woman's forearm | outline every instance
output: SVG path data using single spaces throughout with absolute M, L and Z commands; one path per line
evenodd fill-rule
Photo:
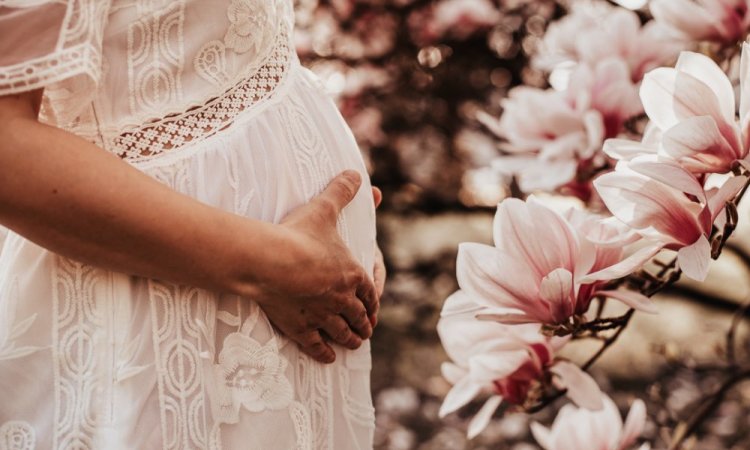
M 241 217 L 203 204 L 152 179 L 108 152 L 70 133 L 41 124 L 36 119 L 36 102 L 28 95 L 0 97 L 0 223 L 42 246 L 62 255 L 106 269 L 249 297 L 258 302 L 274 325 L 299 344 L 302 350 L 319 361 L 332 362 L 336 355 L 323 336 L 353 349 L 370 336 L 378 307 L 378 296 L 370 277 L 353 256 L 337 232 L 337 219 L 343 208 L 353 200 L 361 185 L 361 176 L 356 172 L 348 171 L 334 178 L 322 193 L 290 213 L 277 225 Z
M 272 245 L 280 236 L 274 225 L 237 216 L 203 204 L 156 181 L 102 149 L 68 132 L 38 123 L 33 105 L 24 98 L 0 98 L 0 223 L 44 247 L 63 255 L 108 269 L 226 292 L 250 293 L 258 273 L 250 268 L 268 266 L 269 261 L 278 260 L 278 245 Z M 277 249 L 275 255 L 263 254 L 273 248 Z

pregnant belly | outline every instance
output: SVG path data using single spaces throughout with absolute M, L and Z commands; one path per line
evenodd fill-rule
M 297 67 L 288 80 L 285 90 L 260 112 L 238 116 L 230 127 L 199 143 L 135 165 L 142 170 L 177 190 L 213 206 L 244 216 L 275 223 L 281 221 L 288 212 L 306 202 L 323 190 L 334 176 L 348 168 L 362 173 L 363 182 L 359 192 L 343 213 L 339 225 L 339 231 L 357 259 L 369 270 L 372 266 L 375 241 L 375 217 L 370 184 L 361 155 L 351 132 L 331 99 L 323 92 L 315 76 L 305 68 Z

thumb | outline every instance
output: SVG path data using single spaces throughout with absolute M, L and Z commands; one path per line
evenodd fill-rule
M 362 181 L 361 175 L 357 172 L 353 170 L 347 170 L 335 177 L 317 198 L 318 201 L 330 206 L 334 217 L 338 216 L 345 206 L 349 204 L 355 197 L 361 185 Z

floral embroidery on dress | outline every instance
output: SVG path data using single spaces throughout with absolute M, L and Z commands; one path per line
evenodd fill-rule
M 11 283 L 8 292 L 8 300 L 5 304 L 5 308 L 1 308 L 2 304 L 0 302 L 0 318 L 4 318 L 7 325 L 0 326 L 0 361 L 24 357 L 41 349 L 41 347 L 33 346 L 16 346 L 16 340 L 26 333 L 36 320 L 37 314 L 35 313 L 22 320 L 15 321 L 16 312 L 18 301 L 18 280 L 14 279 Z
M 233 0 L 226 12 L 231 23 L 228 29 L 224 39 L 226 46 L 238 53 L 244 53 L 253 49 L 256 53 L 262 48 L 263 32 L 269 22 L 269 2 L 261 0 Z
M 265 410 L 279 410 L 287 407 L 293 401 L 293 393 L 291 385 L 285 374 L 288 362 L 278 351 L 275 338 L 263 345 L 245 334 L 236 331 L 225 338 L 223 348 L 219 356 L 219 364 L 214 366 L 220 393 L 219 397 L 222 419 L 227 423 L 237 423 L 241 406 L 251 412 L 259 412 Z
M 32 450 L 35 448 L 36 438 L 35 432 L 33 428 L 29 423 L 22 421 L 10 421 L 3 424 L 0 428 L 0 450 Z

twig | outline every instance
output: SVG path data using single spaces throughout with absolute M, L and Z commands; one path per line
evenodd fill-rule
M 725 380 L 719 388 L 713 393 L 702 400 L 702 404 L 689 419 L 678 426 L 671 442 L 668 450 L 679 450 L 684 441 L 696 432 L 698 428 L 712 413 L 723 401 L 725 396 L 732 387 L 747 378 L 750 378 L 750 367 L 735 373 Z
M 736 334 L 739 325 L 747 312 L 750 308 L 750 300 L 748 300 L 739 308 L 738 308 L 734 315 L 729 329 L 726 334 L 726 355 L 728 363 L 733 367 L 737 366 L 736 354 L 735 350 Z

